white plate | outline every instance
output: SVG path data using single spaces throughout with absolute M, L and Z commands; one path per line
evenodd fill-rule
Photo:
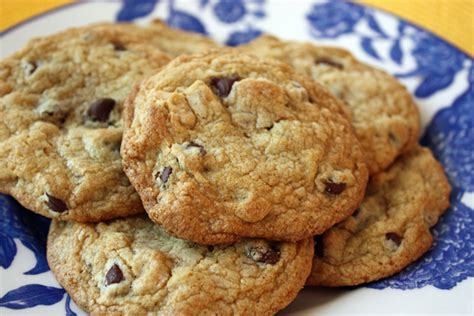
M 444 166 L 454 190 L 451 198 L 452 206 L 434 229 L 435 243 L 432 250 L 420 260 L 396 276 L 361 287 L 345 289 L 309 288 L 303 290 L 292 304 L 280 313 L 297 315 L 396 314 L 444 314 L 473 315 L 474 237 L 474 78 L 473 61 L 464 53 L 437 37 L 403 20 L 377 10 L 350 3 L 335 1 L 331 2 L 243 0 L 239 1 L 207 0 L 193 1 L 151 0 L 139 1 L 129 0 L 124 3 L 112 1 L 80 2 L 57 9 L 19 24 L 1 34 L 1 58 L 5 57 L 21 47 L 32 37 L 50 34 L 71 27 L 100 21 L 133 20 L 141 23 L 153 17 L 163 18 L 174 27 L 205 33 L 221 42 L 235 45 L 249 40 L 263 32 L 271 33 L 283 38 L 312 41 L 319 43 L 345 47 L 365 62 L 384 69 L 398 77 L 416 97 L 422 116 L 423 132 L 422 143 L 430 147 Z M 0 315 L 67 315 L 84 314 L 69 298 L 50 272 L 45 259 L 45 244 L 48 220 L 23 209 L 10 197 L 0 194 Z

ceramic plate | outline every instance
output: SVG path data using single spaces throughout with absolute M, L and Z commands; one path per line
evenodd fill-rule
M 139 1 L 127 0 L 123 2 L 108 1 L 78 2 L 33 18 L 1 33 L 1 58 L 20 48 L 32 37 L 45 35 L 71 27 L 99 21 L 133 21 L 142 23 L 149 19 L 159 17 L 173 27 L 203 33 L 225 44 L 236 45 L 246 42 L 263 33 L 271 33 L 285 39 L 303 40 L 347 48 L 363 61 L 386 70 L 400 79 L 414 95 L 420 108 L 423 130 L 421 142 L 431 149 L 444 166 L 453 187 L 451 207 L 433 230 L 435 242 L 431 250 L 422 258 L 394 277 L 360 287 L 345 289 L 305 288 L 282 314 L 302 315 L 385 314 L 473 314 L 474 290 L 474 136 L 474 68 L 472 58 L 429 32 L 389 14 L 357 4 L 335 1 L 329 2 L 242 0 L 238 1 L 208 0 L 193 1 L 153 0 Z M 58 284 L 49 270 L 45 257 L 45 244 L 49 220 L 23 209 L 15 200 L 8 196 L 0 195 L 0 315 L 84 315 Z

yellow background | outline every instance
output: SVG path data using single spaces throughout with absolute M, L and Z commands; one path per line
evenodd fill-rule
M 360 0 L 360 2 L 376 7 L 395 14 L 426 28 L 442 37 L 471 55 L 474 56 L 474 0 Z M 0 0 L 0 32 L 32 16 L 37 15 L 54 8 L 73 2 L 69 0 Z

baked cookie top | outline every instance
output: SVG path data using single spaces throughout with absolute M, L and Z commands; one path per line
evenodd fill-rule
M 367 156 L 367 162 L 370 175 L 386 169 L 395 160 L 397 156 L 413 147 L 418 140 L 420 124 L 419 114 L 415 102 L 405 88 L 394 78 L 383 71 L 357 61 L 348 51 L 339 48 L 315 46 L 309 43 L 293 42 L 283 42 L 272 36 L 262 36 L 242 48 L 245 52 L 249 52 L 261 57 L 271 57 L 287 63 L 293 67 L 298 73 L 310 76 L 329 89 L 332 93 L 343 101 L 349 111 L 355 132 L 362 145 Z
M 212 49 L 218 48 L 220 46 L 211 39 L 198 33 L 185 32 L 180 30 L 168 27 L 164 22 L 158 19 L 156 19 L 151 21 L 147 27 L 148 30 L 152 32 L 150 39 L 152 44 L 171 56 L 176 57 L 180 55 L 187 54 L 200 53 Z M 140 33 L 142 28 L 136 27 Z
M 344 114 L 342 104 L 325 89 L 308 78 L 296 74 L 289 66 L 272 60 L 260 59 L 228 49 L 215 51 L 204 54 L 178 57 L 155 75 L 144 81 L 131 93 L 124 110 L 125 132 L 121 150 L 125 172 L 138 192 L 150 217 L 178 237 L 208 244 L 231 242 L 243 237 L 256 237 L 278 240 L 295 241 L 320 233 L 352 213 L 362 199 L 367 179 L 367 171 L 362 150 Z
M 169 61 L 170 57 L 148 42 L 155 32 L 132 25 L 100 24 L 68 30 L 54 35 L 32 40 L 22 49 L 0 62 L 0 191 L 13 195 L 22 205 L 47 217 L 64 220 L 95 221 L 142 212 L 141 201 L 123 172 L 119 151 L 122 135 L 121 113 L 124 100 L 136 81 L 155 71 Z
M 429 149 L 418 147 L 402 155 L 389 169 L 372 177 L 369 182 L 366 196 L 360 207 L 353 215 L 315 239 L 317 243 L 311 276 L 308 280 L 309 285 L 346 286 L 369 282 L 395 274 L 416 260 L 430 248 L 433 239 L 429 228 L 434 226 L 440 216 L 449 207 L 450 186 L 441 166 L 435 159 Z
M 107 222 L 86 224 L 70 222 L 53 221 L 48 236 L 47 256 L 50 267 L 59 282 L 79 306 L 93 315 L 103 314 L 136 315 L 154 314 L 167 315 L 270 315 L 285 307 L 296 297 L 298 291 L 302 288 L 311 269 L 311 263 L 314 246 L 311 238 L 294 243 L 274 242 L 247 239 L 233 245 L 219 246 L 203 246 L 172 237 L 148 219 L 143 217 L 131 217 Z

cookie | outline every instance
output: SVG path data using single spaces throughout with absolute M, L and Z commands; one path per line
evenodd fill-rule
M 430 229 L 449 205 L 450 186 L 441 166 L 432 155 L 429 149 L 418 147 L 407 153 L 403 154 L 389 169 L 372 177 L 369 182 L 366 196 L 360 207 L 353 215 L 315 239 L 317 243 L 311 276 L 307 282 L 311 285 L 338 286 L 356 285 L 387 277 L 398 272 L 422 256 L 431 246 L 433 239 Z
M 203 246 L 172 237 L 148 219 L 140 216 L 99 223 L 81 223 L 53 221 L 48 235 L 47 258 L 51 269 L 59 282 L 77 304 L 92 315 L 152 315 L 270 315 L 285 307 L 292 301 L 303 286 L 310 271 L 313 252 L 313 243 L 311 238 L 294 243 L 274 242 L 248 239 L 232 245 L 220 246 Z
M 401 154 L 414 147 L 419 136 L 420 120 L 418 111 L 413 99 L 404 87 L 394 78 L 383 71 L 359 62 L 347 51 L 339 48 L 315 46 L 309 43 L 291 42 L 283 42 L 271 36 L 262 36 L 242 48 L 246 52 L 250 52 L 261 57 L 271 57 L 285 62 L 294 67 L 297 72 L 310 76 L 326 87 L 345 103 L 350 113 L 352 124 L 367 156 L 367 162 L 370 174 L 376 173 L 385 169 Z
M 138 192 L 151 219 L 176 236 L 205 244 L 231 243 L 242 237 L 256 237 L 274 240 L 296 241 L 322 232 L 352 213 L 362 199 L 368 175 L 362 150 L 344 114 L 342 104 L 325 89 L 308 78 L 298 75 L 288 66 L 273 60 L 259 59 L 229 49 L 179 57 L 163 68 L 160 72 L 144 81 L 130 95 L 125 105 L 124 116 L 125 131 L 121 150 L 125 172 Z
M 218 48 L 218 44 L 209 38 L 197 33 L 184 32 L 179 30 L 168 27 L 164 22 L 158 19 L 154 19 L 148 26 L 148 30 L 152 31 L 150 38 L 150 42 L 157 47 L 171 56 L 176 57 L 180 55 L 198 53 L 208 50 Z M 137 27 L 139 32 L 141 30 Z
M 151 44 L 149 39 L 155 32 L 132 25 L 101 24 L 68 30 L 54 35 L 33 40 L 18 52 L 0 62 L 0 191 L 14 196 L 23 206 L 45 216 L 63 220 L 96 221 L 143 212 L 140 199 L 123 172 L 119 150 L 122 136 L 121 112 L 124 100 L 136 81 L 153 72 L 168 62 L 171 58 Z

